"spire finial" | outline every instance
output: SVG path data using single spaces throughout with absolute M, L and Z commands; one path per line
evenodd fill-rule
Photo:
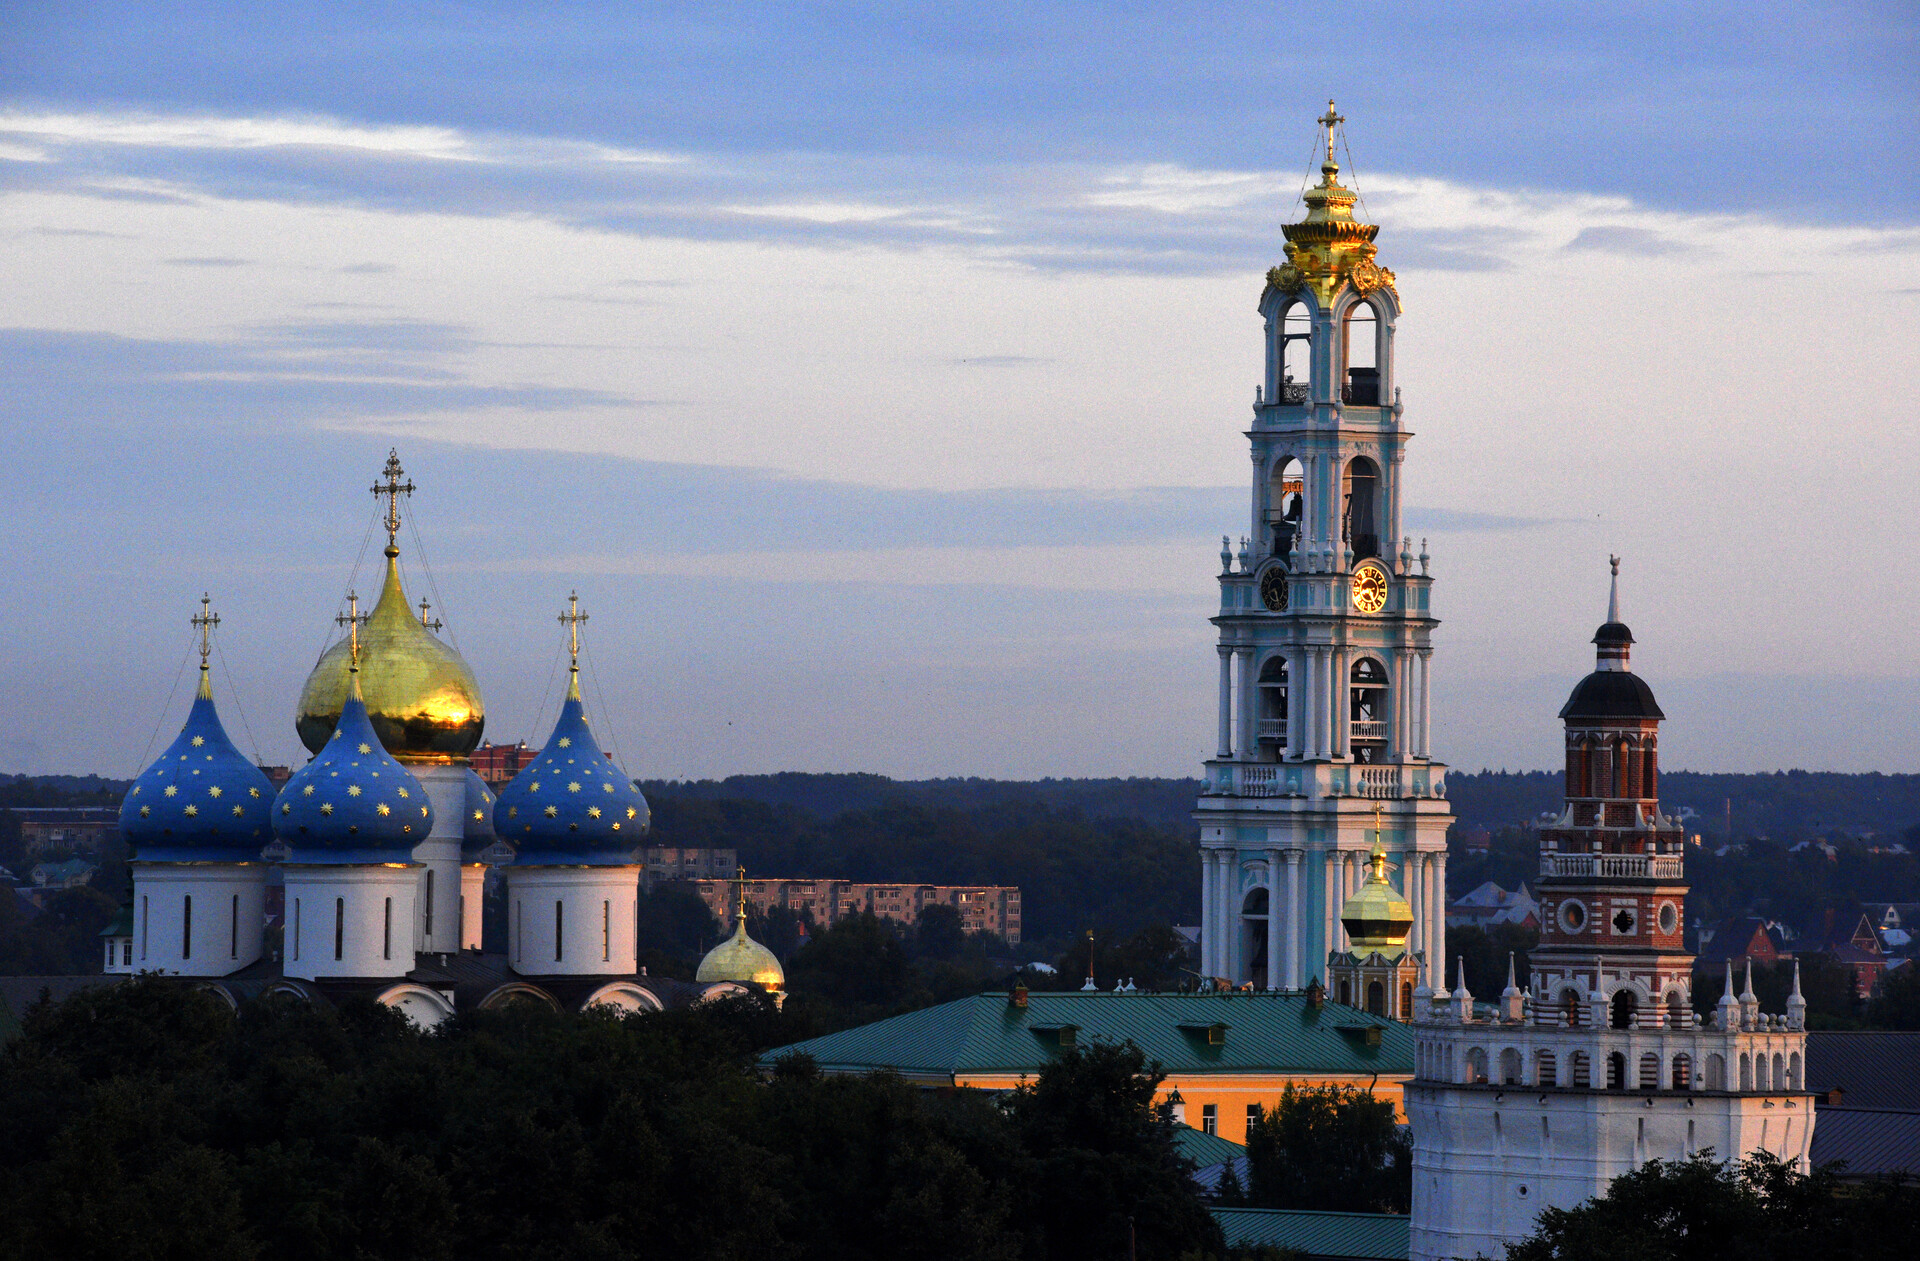
M 411 481 L 401 482 L 404 472 L 397 455 L 397 449 L 390 449 L 390 453 L 382 473 L 385 480 L 372 486 L 371 492 L 376 498 L 384 496 L 387 500 L 385 524 L 389 536 L 388 555 L 397 555 L 396 539 L 401 520 L 398 504 L 401 495 L 410 496 L 416 487 Z
M 203 592 L 200 613 L 190 618 L 190 624 L 198 631 L 200 639 L 199 651 L 201 656 L 199 694 L 207 698 L 211 695 L 209 679 L 210 638 L 211 630 L 220 624 L 220 616 L 210 610 L 210 594 Z
M 1611 572 L 1610 594 L 1608 608 L 1607 621 L 1611 623 L 1620 622 L 1619 605 L 1618 578 L 1621 558 L 1615 555 L 1609 555 L 1609 561 Z
M 360 651 L 358 641 L 358 629 L 364 620 L 358 611 L 357 592 L 350 590 L 348 594 L 349 610 L 347 614 L 335 616 L 336 624 L 349 626 L 350 648 L 350 670 L 357 672 Z
M 1088 974 L 1082 990 L 1090 991 L 1096 989 L 1094 966 L 1094 933 L 1091 929 L 1086 934 L 1089 946 L 1089 953 Z
M 429 618 L 430 602 L 423 596 L 419 604 L 422 626 L 429 630 L 436 632 L 442 628 L 443 624 L 439 618 Z
M 580 610 L 577 593 L 570 593 L 568 608 L 558 616 L 558 620 L 568 628 L 570 660 L 570 696 L 577 699 L 579 695 L 578 683 L 579 629 L 581 624 L 588 620 L 588 614 Z
M 1382 806 L 1377 800 L 1374 807 L 1374 840 L 1369 859 L 1369 864 L 1372 870 L 1372 878 L 1377 881 L 1384 881 L 1387 862 L 1383 835 Z
M 1331 168 L 1338 170 L 1335 161 L 1335 130 L 1344 121 L 1344 117 L 1336 113 L 1334 100 L 1330 98 L 1326 114 L 1315 120 L 1324 127 L 1326 152 L 1324 169 Z
M 736 923 L 739 931 L 744 932 L 744 925 L 746 914 L 745 870 L 743 865 L 739 865 L 736 872 Z

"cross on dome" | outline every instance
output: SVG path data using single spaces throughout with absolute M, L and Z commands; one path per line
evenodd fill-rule
M 405 473 L 397 455 L 397 449 L 391 449 L 382 474 L 386 481 L 374 484 L 370 491 L 376 498 L 384 496 L 387 500 L 385 523 L 389 538 L 389 548 L 394 547 L 401 520 L 398 504 L 402 495 L 410 497 L 416 486 L 410 481 L 400 482 Z
M 210 631 L 219 625 L 221 620 L 218 614 L 211 611 L 210 604 L 210 594 L 204 592 L 201 601 L 201 612 L 190 618 L 190 623 L 200 633 L 200 643 L 201 669 L 204 674 L 209 668 L 208 661 L 211 649 L 210 640 Z
M 1335 162 L 1335 132 L 1337 127 L 1346 120 L 1336 112 L 1334 99 L 1329 98 L 1327 113 L 1315 120 L 1321 124 L 1325 133 L 1326 161 L 1329 165 Z
M 579 649 L 579 626 L 588 620 L 588 614 L 580 610 L 577 593 L 570 593 L 568 609 L 560 614 L 557 620 L 568 628 L 571 671 L 577 674 Z

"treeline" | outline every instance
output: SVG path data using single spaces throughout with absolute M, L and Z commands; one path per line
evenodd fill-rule
M 1065 1055 L 1028 1086 L 1003 1096 L 916 1090 L 893 1077 L 829 1078 L 794 1060 L 762 1079 L 755 1054 L 786 1035 L 780 1016 L 761 998 L 732 999 L 670 1013 L 561 1015 L 529 1006 L 459 1016 L 431 1035 L 368 1000 L 324 1007 L 282 999 L 249 1004 L 238 1013 L 184 984 L 147 977 L 30 1010 L 23 1034 L 0 1053 L 0 1113 L 8 1122 L 0 1157 L 0 1256 L 77 1258 L 190 1257 L 203 1261 L 381 1259 L 824 1261 L 1045 1261 L 1134 1255 L 1164 1261 L 1222 1256 L 1222 1239 L 1178 1150 L 1170 1110 L 1151 1105 L 1160 1077 L 1133 1047 L 1093 1046 Z

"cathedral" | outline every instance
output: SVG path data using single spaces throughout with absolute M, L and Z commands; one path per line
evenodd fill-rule
M 593 734 L 579 687 L 580 627 L 588 618 L 573 599 L 559 618 L 568 636 L 570 668 L 559 717 L 544 748 L 496 797 L 467 763 L 484 729 L 484 707 L 475 675 L 422 612 L 416 616 L 402 586 L 398 543 L 403 502 L 415 489 L 394 455 L 372 491 L 385 500 L 385 576 L 381 595 L 368 615 L 350 595 L 341 638 L 315 664 L 299 696 L 294 728 L 313 757 L 279 789 L 227 737 L 213 702 L 208 661 L 217 615 L 201 600 L 199 689 L 180 735 L 131 786 L 120 813 L 135 887 L 126 936 L 108 943 L 110 972 L 152 971 L 194 978 L 231 1002 L 272 993 L 319 1001 L 364 994 L 431 1028 L 457 1011 L 527 1001 L 562 1010 L 655 1011 L 752 989 L 780 996 L 783 980 L 777 959 L 747 936 L 742 907 L 732 936 L 707 955 L 693 983 L 646 975 L 638 963 L 639 851 L 650 821 L 648 802 Z M 481 949 L 488 870 L 504 867 L 506 942 L 503 955 Z M 278 945 L 266 933 L 267 890 L 273 873 L 285 888 Z

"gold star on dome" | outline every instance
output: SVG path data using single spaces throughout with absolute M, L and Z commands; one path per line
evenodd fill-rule
M 567 748 L 571 746 L 571 737 L 559 737 L 557 743 L 560 748 Z M 196 743 L 198 742 L 196 738 Z
M 349 785 L 347 791 L 349 796 L 354 797 L 361 795 L 361 788 L 357 785 Z
M 130 796 L 137 795 L 141 790 L 141 786 L 137 785 L 131 790 Z
M 309 784 L 304 786 L 303 785 L 302 793 L 306 796 L 312 796 L 315 790 L 313 785 Z
M 429 808 L 423 805 L 420 809 L 420 813 L 423 818 L 429 816 Z
M 390 807 L 385 803 L 379 803 L 376 808 L 379 815 L 386 816 L 391 813 Z
M 547 818 L 556 817 L 558 812 L 556 806 L 547 806 L 544 812 Z
M 330 816 L 333 812 L 333 806 L 329 803 L 322 803 L 320 810 L 323 816 Z
M 530 792 L 538 792 L 541 786 L 539 781 L 533 781 L 530 786 Z
M 167 785 L 164 791 L 164 796 L 171 797 L 177 795 L 177 787 L 173 785 Z
M 593 806 L 588 808 L 587 812 L 589 817 L 595 819 L 600 818 L 602 813 L 599 807 Z
M 209 786 L 209 796 L 218 799 L 222 794 L 222 789 L 217 785 Z
M 610 783 L 603 783 L 602 787 L 604 792 L 609 793 L 613 793 L 613 785 Z
M 637 816 L 637 810 L 633 807 L 628 807 L 626 811 L 627 818 L 632 819 Z
M 190 804 L 185 807 L 185 815 L 190 818 L 197 817 L 198 811 L 197 805 Z
M 243 807 L 237 804 L 232 807 L 232 812 L 235 817 L 243 817 L 244 811 Z
M 510 806 L 509 811 L 509 818 L 512 819 L 517 817 L 517 806 Z
M 331 734 L 330 739 L 335 740 L 343 738 L 344 733 L 337 729 Z
M 367 743 L 363 742 L 358 745 L 357 751 L 362 754 L 366 755 L 371 753 L 371 746 Z
M 260 791 L 256 788 L 250 788 L 248 790 L 250 797 L 257 799 L 261 796 Z
M 483 812 L 479 809 L 475 809 L 471 814 L 475 822 L 482 821 L 484 817 Z
M 397 790 L 400 797 L 405 798 L 409 796 L 409 792 L 406 788 L 402 787 Z
M 621 827 L 621 823 L 616 820 L 611 825 L 612 829 L 618 831 Z
M 411 824 L 403 824 L 403 833 L 411 833 Z
M 581 786 L 577 781 L 570 782 L 567 786 L 568 793 L 579 793 Z
M 145 818 L 150 817 L 150 806 L 142 805 L 139 810 L 140 817 Z
M 283 815 L 290 814 L 292 808 L 291 803 L 282 803 L 282 811 Z
M 204 737 L 197 735 L 191 738 L 191 745 L 196 748 L 205 745 Z

